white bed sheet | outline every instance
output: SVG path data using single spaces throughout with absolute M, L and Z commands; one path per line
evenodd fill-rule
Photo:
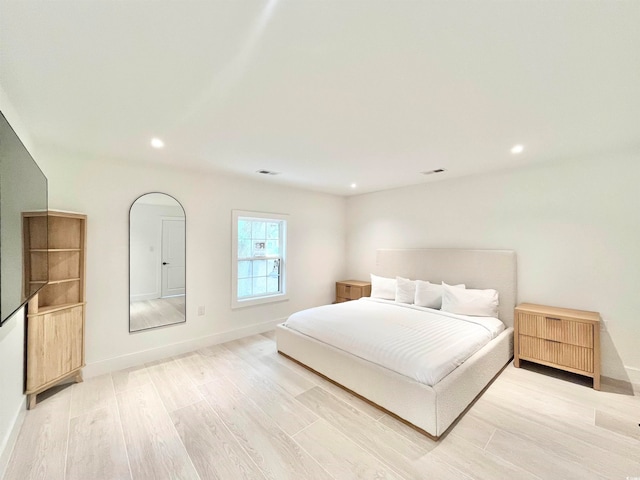
M 504 330 L 505 326 L 499 319 L 490 317 L 474 317 L 449 313 L 413 305 L 401 304 L 391 301 L 366 297 L 359 300 L 313 308 L 290 315 L 284 326 L 368 361 L 406 376 L 426 385 L 433 386 Z

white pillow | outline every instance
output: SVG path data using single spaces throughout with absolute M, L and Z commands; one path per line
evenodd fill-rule
M 419 306 L 436 309 L 440 309 L 442 304 L 442 298 L 443 286 L 438 284 L 434 284 L 427 281 L 416 280 L 416 286 L 414 303 Z M 460 284 L 453 287 L 464 289 L 466 285 Z
M 416 287 L 416 282 L 405 278 L 400 277 L 396 277 L 396 284 L 395 301 L 401 303 L 412 304 L 414 303 Z
M 392 278 L 382 277 L 371 274 L 371 282 L 372 286 L 371 291 L 371 298 L 379 298 L 391 300 L 395 300 L 396 294 L 396 280 Z
M 453 288 L 443 283 L 442 311 L 464 315 L 477 316 L 498 317 L 499 296 L 497 291 L 492 289 L 481 290 L 473 289 L 465 289 Z

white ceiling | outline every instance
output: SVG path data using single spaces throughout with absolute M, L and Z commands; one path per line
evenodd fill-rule
M 348 195 L 564 158 L 602 157 L 640 149 L 640 1 L 378 1 L 372 0 L 166 1 L 0 1 L 0 83 L 37 146 L 53 145 L 93 156 L 234 173 L 315 190 Z M 153 150 L 148 143 L 156 135 L 167 143 L 163 150 Z M 513 144 L 524 143 L 525 152 L 517 157 L 508 152 Z M 437 168 L 448 169 L 444 174 L 425 177 L 420 172 Z M 283 172 L 277 176 L 259 176 L 258 168 Z

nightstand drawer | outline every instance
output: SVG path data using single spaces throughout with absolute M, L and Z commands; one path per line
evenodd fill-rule
M 541 315 L 519 312 L 519 334 L 546 339 L 579 346 L 591 348 L 594 343 L 592 323 L 584 323 L 555 316 L 547 315 Z
M 355 286 L 341 283 L 337 283 L 337 297 L 349 299 L 360 299 L 363 295 L 363 287 L 359 286 Z
M 594 373 L 594 353 L 593 349 L 546 339 L 527 336 L 528 335 L 519 335 L 519 358 L 527 360 L 545 362 L 549 364 L 562 366 L 582 372 Z

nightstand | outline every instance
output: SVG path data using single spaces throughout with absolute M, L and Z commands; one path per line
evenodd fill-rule
M 365 296 L 370 296 L 371 292 L 371 283 L 362 281 L 351 280 L 342 281 L 336 282 L 336 299 L 335 303 L 340 303 L 352 300 L 356 300 Z
M 530 304 L 520 304 L 515 308 L 514 329 L 514 367 L 520 367 L 520 360 L 525 360 L 549 366 L 593 378 L 593 388 L 600 391 L 600 316 L 598 312 L 585 311 Z

